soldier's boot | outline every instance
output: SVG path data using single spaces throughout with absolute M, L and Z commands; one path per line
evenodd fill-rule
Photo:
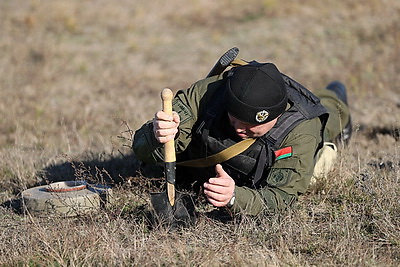
M 343 101 L 348 107 L 347 96 L 347 91 L 345 85 L 339 81 L 333 81 L 325 88 L 332 91 L 333 91 L 341 101 Z M 349 116 L 349 120 L 345 127 L 343 129 L 341 133 L 338 137 L 345 145 L 347 145 L 352 135 L 352 122 L 350 114 Z

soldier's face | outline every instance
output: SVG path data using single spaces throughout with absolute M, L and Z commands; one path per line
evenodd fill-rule
M 241 121 L 232 116 L 228 113 L 228 118 L 229 116 L 230 123 L 234 128 L 236 133 L 239 137 L 243 139 L 260 137 L 267 133 L 276 123 L 279 117 L 269 122 L 263 124 L 255 125 L 249 124 Z

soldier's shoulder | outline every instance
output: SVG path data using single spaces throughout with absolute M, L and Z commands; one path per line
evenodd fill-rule
M 321 122 L 319 118 L 317 117 L 309 120 L 306 120 L 302 122 L 293 129 L 292 132 L 294 134 L 303 134 L 319 136 L 320 135 L 321 127 Z

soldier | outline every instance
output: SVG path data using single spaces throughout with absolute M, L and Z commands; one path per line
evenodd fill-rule
M 319 91 L 315 95 L 294 80 L 279 71 L 273 63 L 259 63 L 254 61 L 246 65 L 234 67 L 224 73 L 200 80 L 187 89 L 178 91 L 173 100 L 173 116 L 169 116 L 161 110 L 156 113 L 154 119 L 144 124 L 134 135 L 133 150 L 137 157 L 144 162 L 152 164 L 163 160 L 162 145 L 174 138 L 176 146 L 177 162 L 185 162 L 177 167 L 177 185 L 198 185 L 209 202 L 216 207 L 227 207 L 233 211 L 256 215 L 263 211 L 276 212 L 290 206 L 307 190 L 313 176 L 316 163 L 321 157 L 322 147 L 335 152 L 336 146 L 329 142 L 342 140 L 346 144 L 351 136 L 351 121 L 347 101 L 345 85 L 337 81 L 330 83 L 327 88 Z

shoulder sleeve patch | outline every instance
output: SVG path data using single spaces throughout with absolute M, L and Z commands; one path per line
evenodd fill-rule
M 181 120 L 181 124 L 183 124 L 193 118 L 193 114 L 190 108 L 188 107 L 180 101 L 175 98 L 174 98 L 172 102 L 174 109 L 174 111 L 178 112 L 179 115 Z
M 275 187 L 279 187 L 284 185 L 288 183 L 291 179 L 293 172 L 293 170 L 289 169 L 272 169 L 267 178 L 267 183 L 271 186 Z

